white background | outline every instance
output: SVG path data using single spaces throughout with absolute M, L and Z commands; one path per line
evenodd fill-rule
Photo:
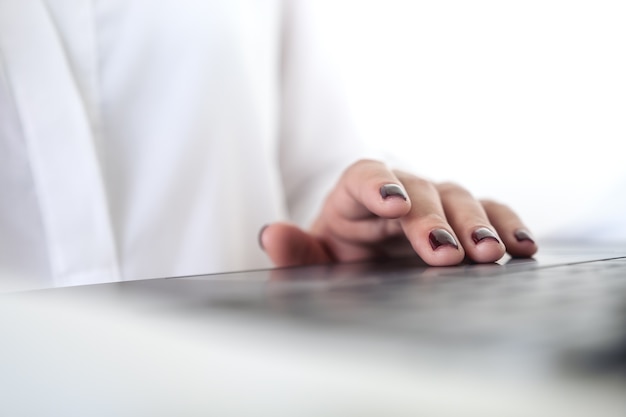
M 626 168 L 623 145 L 626 134 L 626 1 L 513 1 L 318 0 L 317 5 L 323 24 L 322 36 L 342 79 L 357 122 L 368 140 L 404 159 L 412 170 L 435 180 L 453 180 L 469 188 L 478 197 L 492 197 L 512 205 L 540 238 L 553 236 L 626 241 Z

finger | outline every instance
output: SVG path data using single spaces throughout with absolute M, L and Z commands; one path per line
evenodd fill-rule
M 453 183 L 444 183 L 437 186 L 447 219 L 457 235 L 468 257 L 472 260 L 479 263 L 495 262 L 505 254 L 506 249 L 498 235 L 495 228 L 491 223 L 481 203 L 472 196 L 467 190 Z
M 278 267 L 291 266 L 314 264 L 331 262 L 332 259 L 326 250 L 322 241 L 294 225 L 285 223 L 275 223 L 264 227 L 259 233 L 259 243 L 273 263 Z
M 330 231 L 333 237 L 348 243 L 360 245 L 374 245 L 382 242 L 390 238 L 404 235 L 399 219 L 385 219 L 377 217 L 361 220 L 350 220 L 338 217 L 330 225 L 328 221 L 321 222 L 324 224 L 315 223 L 311 229 L 316 233 L 322 234 L 326 231 Z
M 454 232 L 447 220 L 438 191 L 432 183 L 412 175 L 397 171 L 398 176 L 404 185 L 412 202 L 411 208 L 408 214 L 400 220 L 405 234 L 416 252 L 427 264 L 434 266 L 456 265 L 464 260 L 464 250 L 459 244 Z
M 481 202 L 490 221 L 495 227 L 506 246 L 507 251 L 514 257 L 530 257 L 536 253 L 538 249 L 536 242 L 527 228 L 515 212 L 506 205 L 489 200 L 484 200 Z
M 354 164 L 345 171 L 336 188 L 330 195 L 327 201 L 328 207 L 336 212 L 341 218 L 349 220 L 359 220 L 376 216 L 384 218 L 398 218 L 404 215 L 410 210 L 411 202 L 403 185 L 396 175 L 381 162 L 369 160 L 363 160 Z

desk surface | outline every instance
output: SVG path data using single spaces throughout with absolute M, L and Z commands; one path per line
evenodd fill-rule
M 380 269 L 394 275 L 410 269 L 413 274 L 411 281 L 436 282 L 470 275 L 488 277 L 506 268 L 529 269 L 533 263 L 510 263 L 506 265 L 480 265 L 451 268 L 427 268 L 401 263 L 373 266 L 344 266 L 339 275 L 327 267 L 317 267 L 110 284 L 7 295 L 0 299 L 0 331 L 3 336 L 0 348 L 0 415 L 74 416 L 199 415 L 338 416 L 423 415 L 436 416 L 623 416 L 626 409 L 625 380 L 611 377 L 581 378 L 547 372 L 540 362 L 525 362 L 509 349 L 493 351 L 430 349 L 398 334 L 350 324 L 369 322 L 362 314 L 377 315 L 376 310 L 353 308 L 366 288 L 380 286 Z M 326 320 L 307 320 L 308 308 L 336 308 L 336 298 L 325 297 L 331 288 L 352 296 L 341 296 L 341 316 L 330 314 Z M 541 265 L 557 261 L 547 253 Z M 400 285 L 392 291 L 407 292 Z

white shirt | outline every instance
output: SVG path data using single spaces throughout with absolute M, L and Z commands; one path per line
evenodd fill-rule
M 256 242 L 259 229 L 268 222 L 291 219 L 306 225 L 343 168 L 364 154 L 316 48 L 303 2 L 271 0 L 0 0 L 0 279 L 5 289 L 72 285 L 157 277 L 187 275 L 268 266 L 268 261 Z

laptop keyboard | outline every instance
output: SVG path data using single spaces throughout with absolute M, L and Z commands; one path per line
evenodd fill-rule
M 626 258 L 540 268 L 485 266 L 470 266 L 476 275 L 470 276 L 458 268 L 426 270 L 416 270 L 415 276 L 383 273 L 378 280 L 376 271 L 344 280 L 302 282 L 291 285 L 267 285 L 262 292 L 242 302 L 241 297 L 216 297 L 209 304 L 214 308 L 244 310 L 258 317 L 269 315 L 274 320 L 287 320 L 302 325 L 342 328 L 353 334 L 360 332 L 377 333 L 412 346 L 468 352 L 535 352 L 542 355 L 553 354 L 584 367 L 626 370 Z
M 447 268 L 426 268 L 410 262 L 394 261 L 389 263 L 318 266 L 294 269 L 250 271 L 232 274 L 122 283 L 119 288 L 143 294 L 148 290 L 163 295 L 162 301 L 176 309 L 213 314 L 224 312 L 227 316 L 257 322 L 259 326 L 286 326 L 307 332 L 333 333 L 339 340 L 361 338 L 366 343 L 373 340 L 387 342 L 392 348 L 413 354 L 436 354 L 441 358 L 466 357 L 472 363 L 482 356 L 489 363 L 499 356 L 522 367 L 545 369 L 545 363 L 565 363 L 565 369 L 618 372 L 626 378 L 626 257 L 567 264 L 536 264 L 529 260 L 504 264 L 470 265 Z

